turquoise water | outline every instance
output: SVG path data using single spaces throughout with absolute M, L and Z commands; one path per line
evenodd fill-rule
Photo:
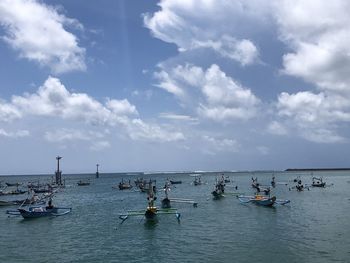
M 313 188 L 303 192 L 289 191 L 289 186 L 279 185 L 272 192 L 280 199 L 291 199 L 291 204 L 274 208 L 262 207 L 251 204 L 241 204 L 235 196 L 227 196 L 220 200 L 213 200 L 210 193 L 214 187 L 216 173 L 202 175 L 202 180 L 208 184 L 197 186 L 191 184 L 194 179 L 186 174 L 164 174 L 144 175 L 143 177 L 157 180 L 157 186 L 162 188 L 167 178 L 183 181 L 182 185 L 176 185 L 169 193 L 170 197 L 194 199 L 198 204 L 197 209 L 188 204 L 173 204 L 181 213 L 181 220 L 179 224 L 174 215 L 160 216 L 157 223 L 146 223 L 141 217 L 131 218 L 120 224 L 118 214 L 128 209 L 144 209 L 147 203 L 146 194 L 134 191 L 112 189 L 111 185 L 117 185 L 122 179 L 135 181 L 136 176 L 102 174 L 98 180 L 92 175 L 77 175 L 65 176 L 67 187 L 55 196 L 54 203 L 59 206 L 72 206 L 73 212 L 62 217 L 25 220 L 19 217 L 8 217 L 4 212 L 9 208 L 0 207 L 0 262 L 184 262 L 350 262 L 350 195 L 348 189 L 350 185 L 350 174 L 345 172 L 314 172 L 314 176 L 323 176 L 326 182 L 335 184 L 324 189 Z M 257 177 L 260 184 L 270 184 L 272 173 L 259 173 L 227 173 L 238 187 L 239 192 L 250 194 L 254 193 L 250 186 L 252 176 Z M 284 172 L 275 174 L 277 182 L 287 182 L 300 175 L 304 183 L 311 183 L 311 173 Z M 45 177 L 32 176 L 28 177 L 1 177 L 1 181 L 23 182 L 32 181 L 38 178 L 43 181 Z M 77 180 L 90 178 L 91 186 L 76 186 Z M 163 198 L 163 192 L 158 192 L 158 202 Z M 233 191 L 230 187 L 226 187 L 226 191 Z

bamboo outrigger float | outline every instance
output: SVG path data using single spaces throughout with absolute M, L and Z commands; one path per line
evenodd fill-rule
M 155 204 L 155 200 L 157 199 L 153 190 L 152 182 L 150 182 L 150 186 L 149 188 L 147 200 L 148 200 L 148 205 L 145 210 L 129 210 L 125 213 L 119 215 L 119 219 L 121 219 L 122 223 L 131 216 L 144 216 L 144 218 L 148 221 L 156 221 L 159 215 L 171 214 L 175 214 L 176 217 L 179 222 L 181 214 L 179 213 L 178 213 L 177 209 L 174 208 L 158 209 Z

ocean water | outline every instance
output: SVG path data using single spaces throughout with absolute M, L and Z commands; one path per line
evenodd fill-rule
M 162 187 L 167 179 L 182 180 L 181 184 L 172 187 L 169 196 L 175 198 L 189 198 L 198 202 L 198 208 L 188 204 L 172 204 L 181 214 L 180 224 L 173 215 L 159 216 L 158 222 L 154 223 L 145 222 L 142 217 L 133 217 L 120 224 L 118 214 L 130 209 L 143 209 L 147 206 L 146 194 L 132 190 L 120 191 L 111 187 L 119 183 L 121 179 L 135 181 L 137 175 L 101 174 L 99 179 L 95 179 L 93 175 L 66 175 L 66 188 L 55 195 L 54 205 L 74 208 L 70 214 L 61 217 L 26 220 L 19 217 L 9 217 L 4 213 L 9 207 L 0 207 L 0 262 L 174 262 L 318 262 L 350 262 L 350 194 L 348 190 L 350 186 L 350 172 L 314 172 L 313 176 L 322 176 L 327 183 L 333 185 L 324 189 L 314 188 L 302 192 L 290 191 L 289 187 L 293 185 L 290 181 L 299 175 L 304 183 L 311 183 L 311 174 L 298 172 L 275 172 L 276 181 L 290 185 L 277 184 L 272 193 L 280 199 L 290 199 L 291 203 L 285 206 L 277 205 L 272 208 L 240 203 L 236 196 L 226 195 L 222 200 L 213 200 L 211 195 L 216 179 L 222 173 L 210 173 L 201 175 L 206 184 L 198 186 L 192 184 L 194 178 L 186 174 L 152 174 L 142 175 L 146 179 L 156 179 L 158 188 Z M 238 191 L 249 195 L 254 193 L 251 187 L 251 176 L 257 177 L 261 184 L 269 184 L 273 174 L 269 172 L 224 173 L 234 180 L 230 185 L 238 187 Z M 41 176 L 19 177 L 0 177 L 3 182 L 26 182 L 38 179 L 42 181 L 49 178 Z M 90 178 L 91 186 L 77 186 L 77 180 Z M 164 195 L 163 191 L 158 191 L 158 206 Z M 228 183 L 226 192 L 235 191 Z

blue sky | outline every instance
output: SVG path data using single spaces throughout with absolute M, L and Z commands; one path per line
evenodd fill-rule
M 98 162 L 102 172 L 146 171 L 231 170 L 277 169 L 319 167 L 349 167 L 350 78 L 350 21 L 346 10 L 350 7 L 348 1 L 272 1 L 268 3 L 254 0 L 221 1 L 207 0 L 120 1 L 46 0 L 1 0 L 0 5 L 0 174 L 51 173 L 55 168 L 55 156 L 62 155 L 62 168 L 65 173 L 93 172 Z

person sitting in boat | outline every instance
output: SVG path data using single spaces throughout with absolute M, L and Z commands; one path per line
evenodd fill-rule
M 46 207 L 47 211 L 49 209 L 53 209 L 54 207 L 52 203 L 52 199 L 50 198 L 48 202 L 48 205 Z

